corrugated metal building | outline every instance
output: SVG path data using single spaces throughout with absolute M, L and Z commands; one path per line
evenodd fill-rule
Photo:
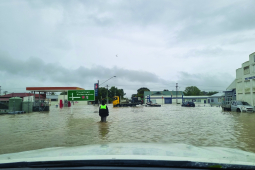
M 145 105 L 149 100 L 153 102 L 151 103 L 166 104 L 176 104 L 176 101 L 181 104 L 183 100 L 183 92 L 181 91 L 149 91 L 144 91 L 144 103 Z

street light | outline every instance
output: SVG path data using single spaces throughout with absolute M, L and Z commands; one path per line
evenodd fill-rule
M 117 76 L 114 76 L 108 79 L 102 83 L 100 85 L 101 85 L 113 78 Z M 108 103 L 108 84 L 107 86 L 107 105 Z M 99 79 L 98 81 L 98 89 L 99 91 Z M 98 107 L 99 105 L 99 99 L 98 101 Z
M 99 85 L 101 85 L 113 78 L 117 76 L 114 76 L 108 79 L 102 83 Z M 99 84 L 99 79 L 98 82 Z

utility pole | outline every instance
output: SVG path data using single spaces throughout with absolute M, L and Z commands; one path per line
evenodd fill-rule
M 1 95 L 1 85 L 0 87 L 0 97 Z
M 117 76 L 114 76 L 110 78 L 102 83 L 101 84 L 101 85 L 111 79 Z M 99 79 L 98 81 L 98 95 L 99 93 Z M 107 86 L 107 95 L 108 93 L 108 84 Z M 98 100 L 98 107 L 99 105 L 99 99 Z M 108 94 L 107 96 L 107 101 L 108 99 Z M 99 94 L 98 97 L 99 98 Z M 115 92 L 116 94 L 116 91 Z M 102 100 L 102 97 L 101 98 Z M 108 104 L 108 101 L 107 102 Z
M 98 107 L 99 105 L 99 79 L 98 81 Z
M 176 105 L 178 100 L 177 99 L 177 95 L 178 83 L 176 83 Z
M 108 84 L 107 87 L 107 104 L 109 104 L 108 97 Z

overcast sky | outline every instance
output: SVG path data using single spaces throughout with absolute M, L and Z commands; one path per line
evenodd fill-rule
M 179 84 L 181 90 L 188 86 L 196 86 L 205 91 L 219 90 L 225 90 L 230 83 L 235 79 L 235 71 L 241 64 L 249 59 L 249 54 L 255 52 L 255 1 L 242 0 L 238 1 L 216 0 L 211 1 L 207 0 L 120 0 L 54 0 L 32 0 L 28 1 L 18 0 L 0 0 L 0 84 L 2 91 L 15 92 L 25 92 L 26 87 L 43 86 L 74 86 L 93 90 L 93 84 L 98 81 L 103 82 L 113 76 L 118 76 L 101 85 L 115 86 L 119 88 L 123 88 L 129 98 L 139 87 L 147 87 L 151 90 L 175 90 L 175 83 Z

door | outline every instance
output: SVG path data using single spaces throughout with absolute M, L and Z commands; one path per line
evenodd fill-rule
M 210 103 L 210 99 L 208 99 L 208 103 Z
M 204 100 L 204 104 L 206 104 L 206 100 Z
M 165 104 L 172 104 L 172 98 L 165 98 Z
M 231 111 L 237 112 L 235 111 L 237 111 L 237 104 L 234 100 L 232 103 L 231 101 Z

